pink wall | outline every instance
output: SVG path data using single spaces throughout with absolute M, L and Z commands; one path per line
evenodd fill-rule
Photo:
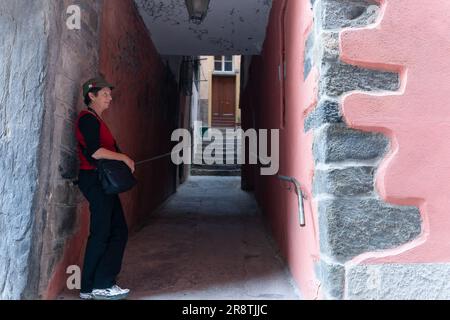
M 277 129 L 283 126 L 282 95 L 282 86 L 278 78 L 278 67 L 282 60 L 282 38 L 285 37 L 285 44 L 287 68 L 287 78 L 285 82 L 285 126 L 280 131 L 280 175 L 294 176 L 301 184 L 308 199 L 305 203 L 306 227 L 299 227 L 297 199 L 295 192 L 286 190 L 289 184 L 281 181 L 275 176 L 259 176 L 259 170 L 256 166 L 244 168 L 244 184 L 254 185 L 256 197 L 271 227 L 274 236 L 305 298 L 312 299 L 318 297 L 319 286 L 314 273 L 314 264 L 318 259 L 317 221 L 313 212 L 314 204 L 310 201 L 313 174 L 312 141 L 312 133 L 305 134 L 303 125 L 306 115 L 316 102 L 318 77 L 315 69 L 305 81 L 303 75 L 303 58 L 306 39 L 312 26 L 312 13 L 309 1 L 292 1 L 274 0 L 265 43 L 261 57 L 254 57 L 249 72 L 249 82 L 242 95 L 242 114 L 244 129 L 252 127 L 253 112 L 255 112 L 255 129 Z M 282 12 L 286 12 L 284 32 L 281 31 Z
M 402 88 L 398 93 L 372 95 L 365 93 L 354 93 L 347 95 L 343 107 L 344 117 L 351 127 L 364 130 L 381 132 L 389 136 L 392 142 L 391 150 L 380 167 L 376 179 L 377 190 L 384 200 L 396 204 L 419 206 L 424 223 L 421 237 L 399 248 L 379 253 L 368 253 L 356 258 L 357 261 L 377 263 L 390 262 L 450 262 L 450 220 L 449 216 L 450 204 L 450 110 L 448 103 L 450 76 L 449 54 L 450 50 L 450 24 L 449 20 L 450 4 L 448 0 L 421 1 L 417 0 L 387 0 L 381 1 L 383 9 L 378 21 L 375 25 L 359 30 L 346 30 L 341 33 L 342 59 L 347 62 L 360 65 L 401 72 Z
M 123 151 L 132 157 L 136 162 L 170 152 L 172 148 L 170 138 L 173 129 L 179 126 L 176 115 L 180 107 L 179 94 L 176 83 L 167 76 L 165 68 L 134 5 L 133 0 L 104 0 L 101 32 L 100 55 L 100 72 L 104 74 L 109 81 L 116 85 L 113 95 L 114 100 L 109 110 L 105 111 L 105 119 L 116 138 Z M 139 182 L 138 186 L 121 197 L 129 228 L 133 229 L 161 203 L 176 190 L 176 168 L 169 157 L 138 167 L 135 174 Z M 89 219 L 88 205 L 85 200 L 78 209 L 79 219 L 79 230 L 66 244 L 63 257 L 55 269 L 44 298 L 53 299 L 65 286 L 67 277 L 66 268 L 70 265 L 82 265 L 85 243 L 87 239 Z M 184 108 L 185 100 L 182 96 L 182 102 Z

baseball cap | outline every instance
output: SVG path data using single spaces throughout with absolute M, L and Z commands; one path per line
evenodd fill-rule
M 83 84 L 83 96 L 85 97 L 91 89 L 98 88 L 98 89 L 107 88 L 114 89 L 115 87 L 111 84 L 106 81 L 103 77 L 97 77 L 87 81 L 87 82 Z

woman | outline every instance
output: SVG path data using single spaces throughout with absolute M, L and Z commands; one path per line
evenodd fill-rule
M 131 171 L 135 172 L 135 162 L 127 156 L 121 153 L 109 129 L 101 117 L 104 111 L 109 108 L 112 98 L 111 93 L 114 87 L 102 78 L 96 78 L 90 80 L 83 85 L 83 92 L 85 104 L 88 108 L 80 112 L 76 124 L 76 136 L 78 143 L 78 151 L 80 163 L 80 168 L 78 184 L 81 191 L 90 204 L 90 233 L 86 248 L 82 274 L 80 299 L 112 300 L 125 299 L 128 295 L 130 290 L 120 288 L 116 283 L 116 277 L 120 273 L 124 252 L 128 237 L 128 230 L 119 196 L 105 194 L 100 183 L 96 169 L 96 160 L 105 159 L 122 161 L 127 164 Z

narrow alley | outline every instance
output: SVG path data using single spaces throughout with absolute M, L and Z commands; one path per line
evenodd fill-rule
M 284 300 L 299 299 L 300 295 L 292 278 L 265 226 L 252 194 L 241 190 L 240 185 L 240 177 L 193 176 L 180 188 L 178 192 L 153 213 L 143 227 L 131 235 L 124 262 L 123 270 L 119 283 L 134 289 L 130 299 L 142 300 L 153 299 L 175 300 L 179 299 L 208 300 L 234 300 L 280 299 Z M 77 294 L 65 292 L 58 299 L 78 299 Z

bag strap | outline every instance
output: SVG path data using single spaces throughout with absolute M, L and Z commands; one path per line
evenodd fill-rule
M 88 107 L 87 110 L 94 114 L 99 122 L 100 124 L 102 121 L 100 117 L 95 110 L 90 107 Z M 118 145 L 116 139 L 114 139 L 114 141 L 117 152 L 122 153 L 121 150 Z

